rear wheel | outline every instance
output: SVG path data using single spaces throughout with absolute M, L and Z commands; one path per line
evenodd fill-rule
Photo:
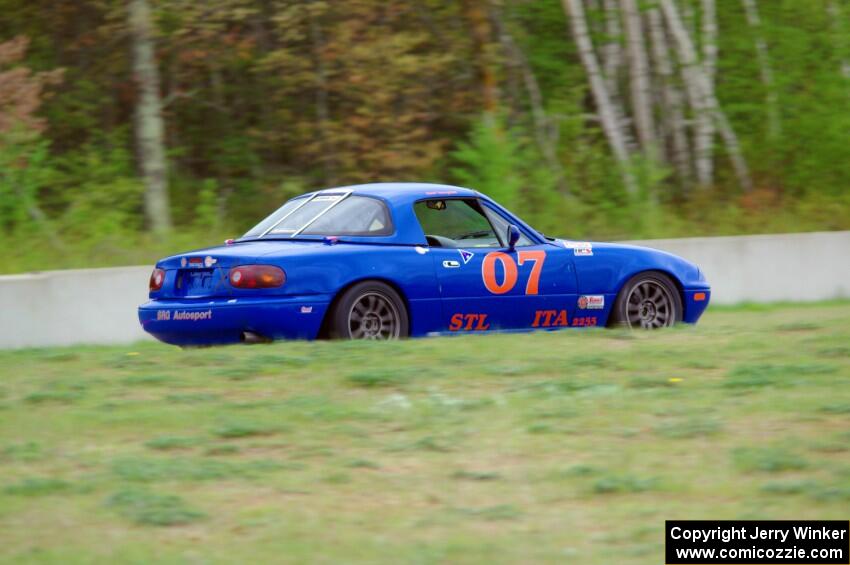
M 407 337 L 409 333 L 409 322 L 405 305 L 395 290 L 386 284 L 375 281 L 366 281 L 355 285 L 346 291 L 338 301 L 332 314 L 331 325 L 331 335 L 336 338 L 343 339 L 385 340 Z
M 625 284 L 617 298 L 612 315 L 612 322 L 622 326 L 638 329 L 656 329 L 664 327 L 669 327 L 682 320 L 683 310 L 682 301 L 677 289 L 669 277 L 661 273 L 653 272 L 647 272 L 636 275 Z

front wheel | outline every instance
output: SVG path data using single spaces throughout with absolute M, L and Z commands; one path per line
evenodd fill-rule
M 332 314 L 331 325 L 331 335 L 336 338 L 343 339 L 386 340 L 408 337 L 409 331 L 409 322 L 405 305 L 395 290 L 386 284 L 375 281 L 367 281 L 355 285 L 346 291 L 338 301 Z
M 616 300 L 612 314 L 612 323 L 630 328 L 653 329 L 669 327 L 682 320 L 683 312 L 682 301 L 677 289 L 668 276 L 661 273 L 649 272 L 638 274 L 630 279 L 622 288 Z

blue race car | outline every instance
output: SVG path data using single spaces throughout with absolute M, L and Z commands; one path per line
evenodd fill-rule
M 670 326 L 678 322 L 695 323 L 709 304 L 710 288 L 698 267 L 669 253 L 633 246 L 546 238 L 488 197 L 473 190 L 445 185 L 386 183 L 327 189 L 295 197 L 240 238 L 220 246 L 169 257 L 158 262 L 150 279 L 150 301 L 138 307 L 142 328 L 165 343 L 190 346 L 303 338 L 393 339 L 412 336 L 620 325 L 648 329 Z

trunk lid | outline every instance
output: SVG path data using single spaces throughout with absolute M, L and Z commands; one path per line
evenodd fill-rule
M 279 259 L 318 251 L 325 245 L 320 241 L 288 241 L 271 240 L 267 241 L 250 241 L 202 249 L 169 257 L 160 261 L 157 266 L 167 271 L 166 281 L 158 296 L 164 298 L 206 298 L 230 296 L 236 294 L 229 282 L 229 273 L 231 268 L 242 265 L 270 263 L 278 265 Z M 270 255 L 274 255 L 274 260 L 263 260 Z

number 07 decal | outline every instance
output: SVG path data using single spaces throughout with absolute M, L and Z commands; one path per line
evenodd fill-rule
M 501 252 L 492 252 L 486 255 L 482 263 L 482 276 L 484 284 L 489 292 L 499 295 L 510 292 L 516 286 L 518 275 L 517 263 L 521 266 L 530 260 L 533 264 L 526 286 L 525 295 L 537 295 L 539 291 L 539 280 L 546 257 L 546 252 L 541 250 L 528 250 L 517 252 L 517 262 L 508 254 Z M 501 263 L 504 273 L 502 282 L 497 281 L 496 272 L 496 262 Z

